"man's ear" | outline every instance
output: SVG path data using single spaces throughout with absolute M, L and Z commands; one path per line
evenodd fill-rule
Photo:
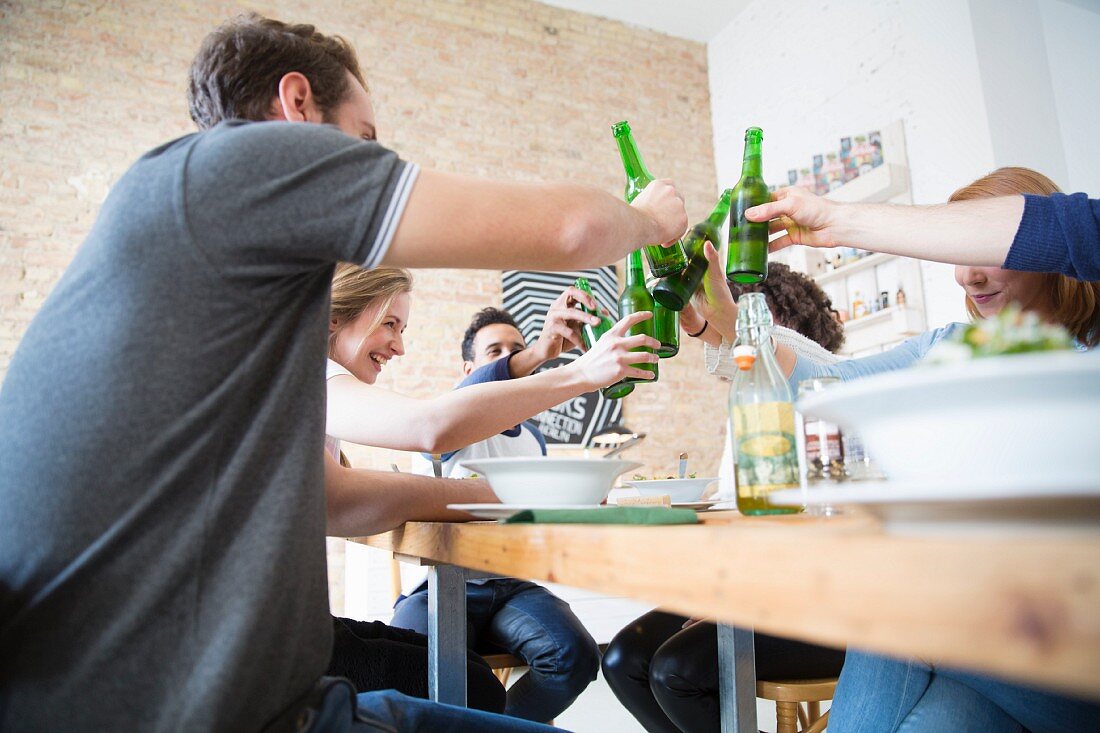
M 469 361 L 463 361 L 463 372 L 464 376 L 469 376 L 474 370 L 474 366 L 473 362 Z
M 308 122 L 319 123 L 323 121 L 323 116 L 316 103 L 309 80 L 299 72 L 289 72 L 280 79 L 278 87 L 278 95 L 272 98 L 268 114 L 268 119 L 296 122 Z

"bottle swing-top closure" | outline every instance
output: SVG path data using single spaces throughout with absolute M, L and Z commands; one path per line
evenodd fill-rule
M 755 347 L 747 344 L 741 344 L 735 346 L 733 350 L 733 358 L 739 369 L 745 371 L 750 370 L 756 359 L 757 351 Z

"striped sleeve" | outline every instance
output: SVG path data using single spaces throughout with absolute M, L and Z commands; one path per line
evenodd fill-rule
M 366 257 L 362 263 L 363 267 L 369 269 L 379 266 L 391 246 L 395 232 L 403 214 L 420 169 L 417 164 L 401 161 L 395 173 L 395 184 L 384 213 L 380 218 Z

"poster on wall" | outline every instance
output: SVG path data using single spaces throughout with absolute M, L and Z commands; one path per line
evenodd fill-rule
M 615 266 L 569 272 L 504 271 L 502 275 L 503 295 L 503 308 L 514 316 L 527 344 L 533 343 L 542 330 L 546 313 L 555 299 L 579 277 L 587 277 L 598 303 L 614 315 L 617 300 L 618 282 Z M 543 433 L 548 445 L 587 445 L 592 437 L 619 423 L 621 419 L 621 400 L 606 400 L 598 391 L 578 396 L 539 414 L 533 420 Z M 575 348 L 544 364 L 538 371 L 554 368 L 570 363 L 581 354 Z
M 788 178 L 787 185 L 800 186 L 819 195 L 825 195 L 859 176 L 869 172 L 884 163 L 882 136 L 881 131 L 872 131 L 866 134 L 840 138 L 838 151 L 818 154 L 812 157 L 812 168 L 788 169 Z M 770 190 L 775 190 L 776 186 L 771 186 Z

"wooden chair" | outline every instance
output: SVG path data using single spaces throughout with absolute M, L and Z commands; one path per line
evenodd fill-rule
M 818 733 L 824 731 L 828 722 L 829 712 L 820 713 L 820 702 L 833 699 L 838 678 L 783 681 L 757 681 L 757 697 L 776 702 L 777 733 Z
M 520 668 L 526 667 L 527 663 L 522 659 L 506 653 L 482 655 L 482 658 L 488 663 L 494 674 L 500 681 L 502 685 L 507 686 L 510 677 L 513 670 Z

